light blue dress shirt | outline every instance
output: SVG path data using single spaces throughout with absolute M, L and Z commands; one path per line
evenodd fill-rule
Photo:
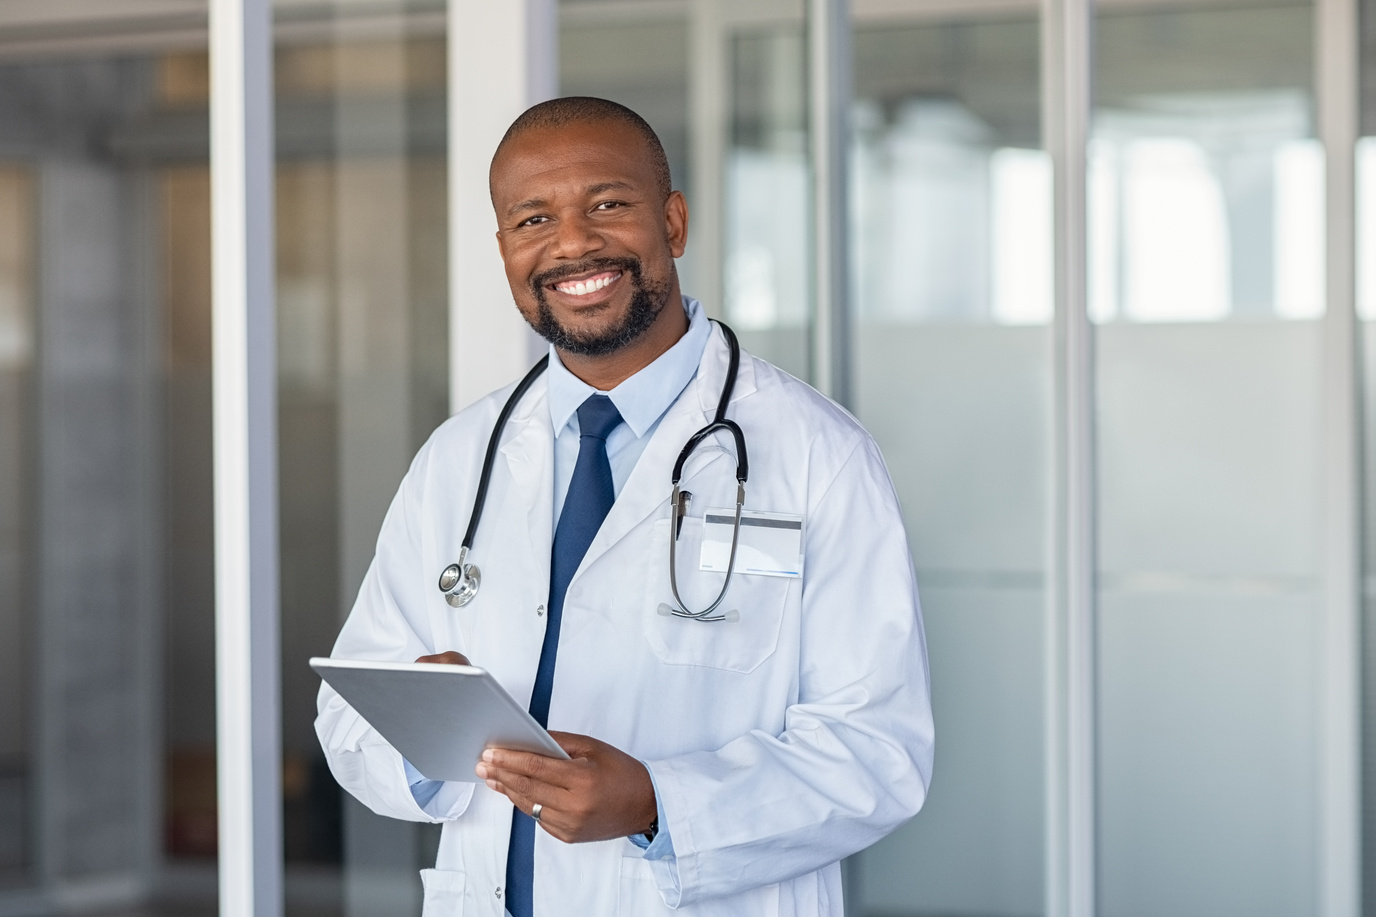
M 606 394 L 616 406 L 624 421 L 607 438 L 606 447 L 616 493 L 620 492 L 664 415 L 696 374 L 710 335 L 710 324 L 700 303 L 685 296 L 682 303 L 690 323 L 684 336 L 656 360 Z M 597 390 L 579 379 L 563 365 L 552 345 L 547 373 L 549 413 L 555 436 L 553 457 L 555 525 L 556 529 L 576 463 L 579 447 L 577 408 Z M 652 844 L 639 834 L 629 839 L 646 851 L 646 859 L 667 859 L 675 855 L 657 785 L 655 790 L 660 828 Z M 444 784 L 425 778 L 407 761 L 403 762 L 415 802 L 424 810 Z

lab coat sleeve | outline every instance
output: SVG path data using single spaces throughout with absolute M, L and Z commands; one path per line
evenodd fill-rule
M 782 735 L 753 731 L 714 751 L 703 751 L 648 762 L 673 836 L 674 859 L 656 862 L 655 878 L 666 904 L 675 907 L 786 880 L 831 864 L 877 841 L 921 809 L 930 781 L 934 743 L 925 642 L 914 573 L 896 497 L 876 446 L 867 437 L 856 447 L 813 508 L 807 524 L 798 699 L 787 711 Z
M 422 498 L 421 490 L 429 446 L 419 452 L 389 509 L 379 535 L 375 557 L 366 574 L 354 606 L 331 653 L 333 657 L 410 662 L 420 656 L 436 652 L 425 616 L 426 601 L 420 589 L 431 581 L 420 570 L 419 508 Z M 403 757 L 327 684 L 322 684 L 317 703 L 316 732 L 330 768 L 338 784 L 377 814 L 411 821 L 436 822 L 456 819 L 467 807 L 475 784 L 447 782 L 421 807 L 413 794 Z M 463 647 L 444 647 L 462 652 Z

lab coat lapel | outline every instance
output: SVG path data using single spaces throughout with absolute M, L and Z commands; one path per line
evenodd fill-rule
M 524 556 L 533 558 L 531 575 L 547 577 L 552 548 L 553 490 L 553 433 L 547 405 L 547 386 L 542 378 L 526 397 L 509 424 L 514 433 L 500 448 L 500 454 L 505 461 L 513 486 L 513 499 L 524 513 L 526 524 L 520 527 L 527 535 L 527 551 Z
M 658 509 L 667 506 L 671 492 L 670 480 L 673 464 L 690 436 L 706 424 L 714 413 L 726 374 L 729 351 L 719 328 L 714 326 L 696 375 L 666 414 L 635 466 L 584 557 L 574 581 L 581 577 L 584 571 Z M 732 404 L 754 391 L 753 365 L 743 354 L 737 381 L 732 396 Z M 718 451 L 709 453 L 702 447 L 695 455 L 706 453 L 702 462 L 690 462 L 685 469 L 685 481 L 724 454 Z

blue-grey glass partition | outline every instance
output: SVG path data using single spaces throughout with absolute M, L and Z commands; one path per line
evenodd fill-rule
M 855 20 L 851 210 L 855 411 L 878 440 L 899 492 L 918 575 L 926 624 L 938 742 L 931 796 L 919 817 L 856 858 L 852 896 L 862 915 L 1034 915 L 1044 910 L 1044 647 L 1050 434 L 1052 263 L 1051 166 L 1041 147 L 1039 25 L 1035 8 L 1018 13 L 960 15 L 918 2 L 885 5 L 885 14 Z
M 724 314 L 741 336 L 744 347 L 803 379 L 810 377 L 811 258 L 809 137 L 805 37 L 800 3 L 794 20 L 727 28 L 730 109 L 726 152 L 722 163 Z
M 1362 831 L 1364 912 L 1376 911 L 1376 536 L 1376 421 L 1376 0 L 1361 0 L 1359 19 L 1360 137 L 1356 152 L 1357 307 L 1359 322 L 1363 418 L 1364 555 L 1363 560 L 1363 747 L 1363 820 Z
M 275 57 L 279 459 L 280 492 L 283 803 L 287 914 L 365 917 L 420 912 L 420 869 L 433 864 L 439 829 L 376 816 L 339 789 L 328 771 L 313 728 L 318 679 L 305 663 L 312 655 L 328 655 L 371 560 L 382 519 L 417 448 L 448 415 L 447 53 L 444 2 L 402 0 L 362 5 L 341 0 L 308 5 L 277 0 Z
M 188 799 L 184 752 L 214 754 L 213 691 L 195 691 L 195 675 L 213 659 L 213 644 L 189 648 L 178 641 L 188 630 L 209 633 L 214 612 L 207 593 L 182 587 L 209 573 L 209 544 L 180 539 L 182 522 L 198 510 L 178 501 L 184 482 L 209 478 L 209 451 L 190 449 L 176 401 L 182 391 L 171 249 L 207 260 L 209 234 L 172 237 L 195 213 L 182 213 L 173 185 L 178 163 L 206 156 L 206 122 L 174 116 L 177 77 L 169 46 L 204 47 L 193 20 L 174 11 L 132 16 L 126 6 L 72 3 L 61 9 L 29 4 L 0 5 L 0 913 L 47 911 L 79 894 L 87 909 L 126 908 L 161 900 L 187 868 L 213 897 L 216 864 L 195 857 L 214 850 L 213 767 L 209 772 L 209 798 Z
M 32 786 L 32 742 L 31 707 L 33 695 L 31 657 L 33 623 L 29 614 L 34 554 L 31 492 L 34 425 L 32 403 L 35 326 L 33 270 L 32 170 L 20 164 L 0 165 L 0 889 L 27 884 L 34 854 L 30 821 Z
M 1323 608 L 1320 557 L 1322 414 L 1321 316 L 1325 313 L 1323 152 L 1315 138 L 1313 6 L 1291 3 L 1188 8 L 1118 4 L 1097 12 L 1094 112 L 1089 171 L 1090 309 L 1096 328 L 1099 579 L 1097 711 L 1099 912 L 1106 917 L 1181 917 L 1238 913 L 1300 917 L 1316 908 L 1319 744 L 1313 718 L 1319 701 L 1315 643 Z

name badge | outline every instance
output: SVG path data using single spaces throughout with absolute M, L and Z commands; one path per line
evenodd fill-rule
M 734 571 L 739 573 L 786 577 L 801 577 L 803 568 L 803 515 L 742 511 Z M 701 571 L 726 573 L 730 562 L 735 514 L 735 508 L 710 508 L 705 511 L 700 566 Z

